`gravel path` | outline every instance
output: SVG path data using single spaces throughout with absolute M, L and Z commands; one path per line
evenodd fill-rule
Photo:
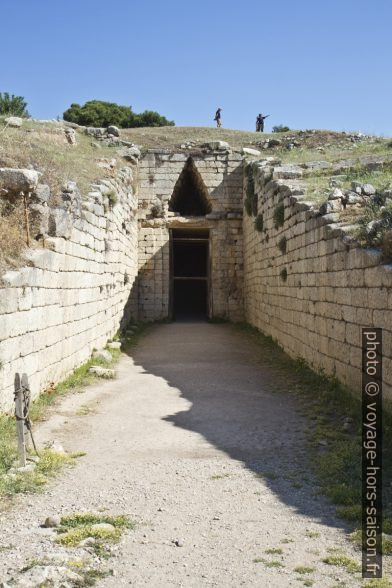
M 331 548 L 339 548 L 359 562 L 342 524 L 334 515 L 334 509 L 320 497 L 308 469 L 304 437 L 305 419 L 296 411 L 295 400 L 286 392 L 290 385 L 286 373 L 269 365 L 268 356 L 243 333 L 228 325 L 174 323 L 150 327 L 130 357 L 125 356 L 118 365 L 118 378 L 89 388 L 85 393 L 68 396 L 37 433 L 40 442 L 56 439 L 69 451 L 86 451 L 77 466 L 64 472 L 40 495 L 20 497 L 13 509 L 0 515 L 0 579 L 24 578 L 16 573 L 29 561 L 46 555 L 58 562 L 89 556 L 88 549 L 65 549 L 53 543 L 54 531 L 39 527 L 47 516 L 83 511 L 104 510 L 108 513 L 129 515 L 138 523 L 113 550 L 113 557 L 101 565 L 111 568 L 111 575 L 97 583 L 100 587 L 137 586 L 232 587 L 245 586 L 280 587 L 310 585 L 330 587 L 339 585 L 360 586 L 360 576 L 321 562 Z M 299 565 L 314 569 L 306 573 L 294 571 Z M 90 407 L 91 413 L 80 416 L 82 406 Z M 281 549 L 282 553 L 265 553 L 272 548 Z

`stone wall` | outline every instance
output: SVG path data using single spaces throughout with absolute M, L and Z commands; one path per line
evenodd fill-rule
M 45 248 L 29 249 L 26 254 L 28 265 L 18 270 L 8 272 L 2 278 L 3 286 L 0 290 L 0 411 L 10 410 L 13 404 L 13 385 L 15 372 L 27 372 L 34 397 L 53 382 L 57 383 L 90 357 L 93 349 L 102 347 L 126 321 L 136 315 L 135 279 L 137 274 L 137 201 L 132 189 L 132 170 L 124 167 L 113 179 L 102 180 L 85 198 L 81 198 L 75 185 L 68 185 L 63 193 L 61 206 L 53 210 L 40 204 L 42 215 L 41 224 L 46 222 L 49 234 L 55 235 L 44 240 Z
M 392 265 L 382 265 L 380 251 L 360 249 L 346 233 L 345 227 L 337 224 L 337 214 L 322 214 L 305 201 L 304 186 L 300 178 L 302 172 L 293 166 L 270 166 L 267 161 L 250 164 L 249 170 L 253 174 L 258 214 L 262 215 L 264 229 L 260 232 L 255 229 L 255 216 L 244 215 L 244 263 L 245 313 L 247 321 L 275 339 L 290 356 L 304 358 L 313 368 L 335 376 L 354 389 L 359 389 L 361 380 L 361 327 L 383 327 L 383 368 L 385 397 L 392 398 Z M 275 221 L 279 216 L 277 206 L 284 206 L 284 221 L 282 226 L 277 226 Z
M 155 320 L 164 319 L 169 316 L 169 282 L 170 278 L 169 233 L 171 228 L 201 228 L 210 230 L 211 248 L 211 283 L 212 315 L 236 321 L 243 320 L 243 297 L 242 292 L 243 270 L 242 243 L 242 158 L 239 154 L 212 148 L 204 151 L 175 153 L 164 150 L 151 150 L 141 159 L 139 167 L 139 280 L 139 320 Z M 212 212 L 202 217 L 185 218 L 169 211 L 169 204 L 176 183 L 190 156 L 207 190 Z

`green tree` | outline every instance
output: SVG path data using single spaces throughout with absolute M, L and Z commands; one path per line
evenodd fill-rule
M 96 100 L 92 100 L 87 102 L 82 106 L 76 103 L 71 104 L 70 108 L 65 111 L 63 115 L 64 120 L 85 126 L 102 127 L 113 125 L 123 128 L 128 128 L 140 126 L 159 126 L 174 125 L 174 122 L 168 120 L 157 112 L 147 111 L 139 115 L 134 113 L 131 107 L 118 105 L 119 104 Z
M 12 115 L 22 117 L 28 117 L 30 116 L 27 110 L 27 102 L 25 102 L 24 98 L 20 96 L 11 95 L 7 92 L 1 93 L 0 91 L 0 115 Z
M 277 125 L 272 128 L 272 132 L 275 133 L 283 132 L 287 132 L 291 130 L 288 126 L 284 125 Z
M 144 111 L 143 113 L 136 115 L 135 124 L 132 126 L 145 127 L 152 127 L 171 126 L 175 125 L 174 121 L 168 121 L 165 117 L 154 111 Z

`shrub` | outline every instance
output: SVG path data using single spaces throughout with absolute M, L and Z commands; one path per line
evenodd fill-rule
M 359 221 L 359 225 L 358 236 L 363 245 L 371 246 L 382 247 L 384 253 L 385 259 L 389 259 L 391 254 L 390 245 L 390 233 L 392 229 L 392 204 L 388 202 L 385 206 L 380 206 L 377 204 L 372 203 L 367 205 L 362 216 Z
M 107 192 L 107 199 L 108 197 L 110 207 L 116 206 L 114 205 L 117 204 L 118 200 L 118 196 L 115 190 L 111 190 L 108 194 Z
M 283 226 L 284 222 L 284 204 L 282 203 L 276 206 L 274 210 L 273 217 L 276 229 Z
M 0 115 L 12 115 L 22 117 L 29 117 L 29 114 L 27 110 L 27 104 L 23 97 L 19 96 L 11 95 L 7 92 L 1 93 L 0 91 Z
M 64 120 L 85 126 L 102 127 L 107 127 L 110 125 L 115 125 L 121 128 L 127 128 L 147 126 L 153 127 L 168 126 L 172 126 L 176 123 L 169 121 L 158 113 L 153 111 L 146 111 L 138 115 L 132 111 L 132 107 L 119 105 L 114 103 L 97 100 L 92 100 L 87 102 L 82 106 L 76 103 L 71 104 L 70 108 L 63 113 Z
M 287 132 L 291 130 L 288 126 L 282 125 L 277 125 L 272 128 L 272 132 L 274 133 Z
M 279 240 L 278 245 L 278 247 L 282 254 L 286 254 L 287 246 L 287 240 L 285 236 L 284 236 Z
M 250 216 L 252 215 L 252 205 L 250 201 L 246 198 L 244 202 L 244 207 L 249 217 Z
M 264 224 L 263 216 L 261 213 L 257 215 L 255 221 L 255 228 L 258 232 L 262 232 Z
M 252 215 L 257 216 L 257 194 L 255 193 L 254 180 L 252 171 L 250 167 L 245 170 L 247 180 L 246 189 L 246 195 L 244 203 L 245 210 L 250 217 Z
M 280 273 L 280 277 L 283 282 L 285 282 L 287 281 L 288 273 L 286 268 L 283 268 Z

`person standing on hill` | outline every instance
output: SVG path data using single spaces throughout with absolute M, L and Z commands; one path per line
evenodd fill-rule
M 219 128 L 221 127 L 221 114 L 222 108 L 218 108 L 215 114 L 214 121 L 216 121 L 216 125 L 218 129 Z
M 263 116 L 261 113 L 257 116 L 256 121 L 256 132 L 264 132 L 264 120 L 271 115 L 267 115 Z

